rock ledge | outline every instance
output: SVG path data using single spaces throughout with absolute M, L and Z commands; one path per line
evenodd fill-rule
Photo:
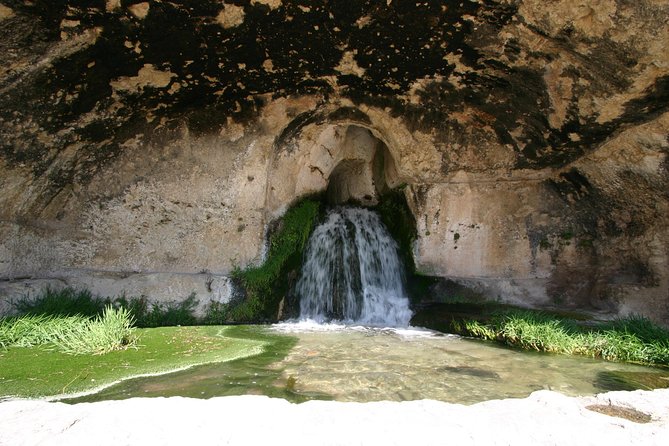
M 0 403 L 0 445 L 67 445 L 90 444 L 94 441 L 96 445 L 153 444 L 249 444 L 332 445 L 369 444 L 398 445 L 417 444 L 500 445 L 517 444 L 640 445 L 669 445 L 669 389 L 652 391 L 611 392 L 590 397 L 571 398 L 552 391 L 538 391 L 524 399 L 495 400 L 468 406 L 428 400 L 405 402 L 346 403 L 313 401 L 297 405 L 284 400 L 258 396 L 225 397 L 202 400 L 178 397 L 116 401 L 70 405 L 40 401 L 19 400 Z M 593 405 L 611 405 L 634 410 L 650 416 L 650 423 L 639 423 L 586 409 Z

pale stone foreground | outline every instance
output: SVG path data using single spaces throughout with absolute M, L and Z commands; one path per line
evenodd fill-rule
M 539 391 L 524 399 L 495 400 L 469 406 L 427 400 L 407 402 L 346 403 L 315 401 L 299 404 L 261 396 L 224 397 L 202 400 L 178 397 L 116 401 L 70 405 L 40 401 L 17 400 L 0 403 L 0 445 L 165 445 L 218 444 L 251 445 L 427 445 L 431 444 L 482 445 L 556 444 L 561 445 L 669 445 L 669 389 L 651 391 L 612 392 L 592 397 L 571 398 L 551 391 Z M 651 423 L 642 424 L 590 411 L 585 407 L 592 404 L 611 404 L 632 408 L 652 416 Z

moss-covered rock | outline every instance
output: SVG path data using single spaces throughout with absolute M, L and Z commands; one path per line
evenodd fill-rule
M 210 323 L 217 321 L 242 323 L 275 321 L 284 316 L 284 312 L 291 312 L 287 307 L 284 311 L 283 305 L 290 305 L 289 294 L 297 278 L 302 261 L 303 253 L 310 235 L 318 220 L 322 207 L 321 201 L 313 198 L 305 198 L 286 211 L 285 215 L 275 223 L 268 237 L 268 249 L 266 258 L 262 265 L 233 271 L 233 279 L 238 285 L 238 295 L 228 304 L 212 304 L 208 318 Z

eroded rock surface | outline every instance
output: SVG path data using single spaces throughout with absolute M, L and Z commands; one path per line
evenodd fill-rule
M 348 1 L 206 1 L 64 0 L 42 1 L 0 0 L 0 279 L 5 299 L 25 280 L 58 280 L 67 285 L 92 269 L 98 274 L 204 273 L 223 278 L 234 266 L 260 262 L 266 227 L 300 196 L 330 189 L 371 204 L 384 189 L 402 185 L 419 225 L 415 254 L 419 270 L 459 280 L 500 299 L 528 305 L 601 310 L 613 314 L 641 313 L 669 325 L 669 51 L 669 4 L 657 0 L 589 2 L 497 0 L 454 2 Z M 359 151 L 344 141 L 350 132 L 363 132 L 377 145 Z M 152 289 L 156 297 L 178 298 L 168 284 Z
M 402 445 L 414 443 L 436 445 L 452 442 L 463 445 L 492 444 L 496 445 L 515 444 L 527 445 L 552 444 L 661 446 L 669 442 L 669 389 L 650 392 L 613 392 L 585 398 L 572 398 L 550 391 L 535 392 L 527 398 L 489 401 L 469 406 L 427 400 L 398 402 L 344 403 L 329 401 L 311 401 L 300 404 L 259 396 L 237 396 L 200 400 L 189 398 L 144 398 L 71 405 L 38 401 L 12 401 L 0 403 L 0 441 L 14 445 L 32 445 L 89 444 L 93 435 L 100 435 L 96 442 L 101 445 L 126 445 L 144 443 L 179 445 L 192 440 L 194 433 L 183 426 L 197 427 L 197 440 L 207 443 L 222 444 L 269 443 L 283 445 L 344 445 L 358 443 L 369 445 Z M 639 413 L 643 423 L 616 416 L 606 415 L 587 408 L 593 406 L 617 408 L 616 414 L 624 411 Z M 290 434 L 276 436 L 291 421 L 295 428 Z

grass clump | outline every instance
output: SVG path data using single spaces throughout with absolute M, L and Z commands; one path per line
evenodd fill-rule
M 270 341 L 270 335 L 260 340 L 240 330 L 246 327 L 221 327 L 201 326 L 197 327 L 165 327 L 135 330 L 138 348 L 111 351 L 104 355 L 71 355 L 55 349 L 12 347 L 0 350 L 0 396 L 42 397 L 90 391 L 119 381 L 137 376 L 168 373 L 197 365 L 229 361 L 262 353 Z
M 87 319 L 85 324 L 80 330 L 64 332 L 56 345 L 62 352 L 75 355 L 88 354 L 104 354 L 116 350 L 120 350 L 136 344 L 134 334 L 133 319 L 128 310 L 124 308 L 113 308 L 109 306 L 104 309 L 103 314 L 92 319 Z
M 509 345 L 516 346 L 524 349 L 557 353 L 573 353 L 575 346 L 574 326 L 570 322 L 552 317 L 543 313 L 517 310 L 513 310 L 504 316 L 496 334 L 500 337 Z
M 227 304 L 215 305 L 209 310 L 208 323 L 232 322 L 256 322 L 276 319 L 280 302 L 289 290 L 291 282 L 301 265 L 303 253 L 310 235 L 320 215 L 321 203 L 313 199 L 305 199 L 288 210 L 270 236 L 269 247 L 266 260 L 261 266 L 235 270 L 231 277 L 242 287 L 242 298 Z
M 123 308 L 127 309 L 135 320 L 135 325 L 140 328 L 152 328 L 164 326 L 185 326 L 196 325 L 200 323 L 198 319 L 194 314 L 198 301 L 194 292 L 188 297 L 181 301 L 162 303 L 150 303 L 145 296 L 127 298 L 123 296 L 114 299 L 114 305 Z
M 196 325 L 201 323 L 194 314 L 198 302 L 194 292 L 184 300 L 164 303 L 156 302 L 151 304 L 145 296 L 133 297 L 120 296 L 115 298 L 94 296 L 89 290 L 68 288 L 58 289 L 47 288 L 35 298 L 25 296 L 13 302 L 14 312 L 24 316 L 46 316 L 59 317 L 82 316 L 88 318 L 94 318 L 103 315 L 109 306 L 119 309 L 125 309 L 133 320 L 136 327 L 143 328 L 183 325 Z
M 73 355 L 96 354 L 102 354 L 125 348 L 134 344 L 136 340 L 133 334 L 133 320 L 128 310 L 123 308 L 115 309 L 109 306 L 104 309 L 103 314 L 92 319 L 84 316 L 58 316 L 30 315 L 0 320 L 0 346 L 5 349 L 11 347 L 30 347 L 43 346 L 52 347 L 64 353 Z
M 86 325 L 87 319 L 81 316 L 58 317 L 41 315 L 29 315 L 21 317 L 3 319 L 0 323 L 0 346 L 4 349 L 11 347 L 32 347 L 50 344 L 57 344 L 62 337 L 64 333 L 73 332 L 77 333 L 83 331 Z
M 507 345 L 524 349 L 561 354 L 576 354 L 609 360 L 644 364 L 669 366 L 669 332 L 645 318 L 636 316 L 594 326 L 586 326 L 572 319 L 559 317 L 535 311 L 514 309 L 500 312 L 486 321 L 467 320 L 455 322 L 452 326 L 459 333 L 499 342 Z
M 72 288 L 55 289 L 48 287 L 36 298 L 32 300 L 29 296 L 25 296 L 17 300 L 12 302 L 16 314 L 25 315 L 78 316 L 94 317 L 103 313 L 106 306 L 111 303 L 110 299 L 93 296 L 89 290 L 79 290 Z

